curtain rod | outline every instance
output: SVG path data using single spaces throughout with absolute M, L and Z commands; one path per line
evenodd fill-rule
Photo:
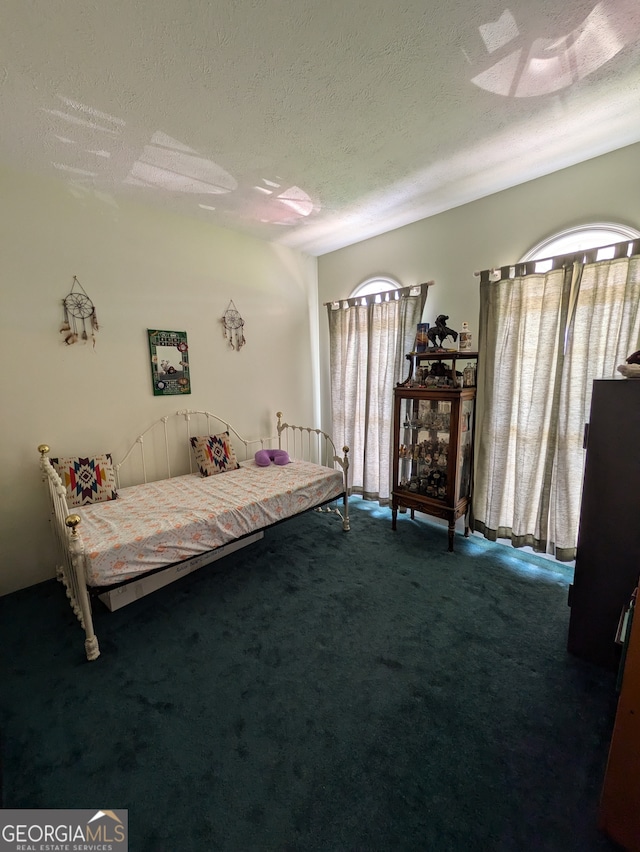
M 409 295 L 411 291 L 420 288 L 433 286 L 435 281 L 431 281 L 425 282 L 398 289 L 383 291 L 379 293 L 353 297 L 336 299 L 323 303 L 323 306 L 341 305 L 347 302 L 350 307 L 362 302 L 363 299 L 369 299 L 373 297 L 374 299 L 378 296 L 394 295 L 401 296 Z
M 533 260 L 529 260 L 474 272 L 474 277 L 481 277 L 481 284 L 490 280 L 492 276 L 499 274 L 502 278 L 516 277 L 534 273 L 537 263 L 551 262 L 553 270 L 571 265 L 575 262 L 590 263 L 596 262 L 598 253 L 602 250 L 614 248 L 613 259 L 640 254 L 640 237 L 632 240 L 613 243 L 606 246 L 601 246 L 546 258 L 540 258 Z M 515 270 L 512 277 L 511 270 Z

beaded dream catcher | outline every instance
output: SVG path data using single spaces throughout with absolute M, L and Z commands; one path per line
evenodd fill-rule
M 246 342 L 243 331 L 244 321 L 234 305 L 233 301 L 231 301 L 221 320 L 224 328 L 224 335 L 232 349 L 239 350 Z
M 94 304 L 89 297 L 74 274 L 72 288 L 68 295 L 62 300 L 64 313 L 64 318 L 59 331 L 63 335 L 65 344 L 71 345 L 79 341 L 87 342 L 90 335 L 94 348 L 96 343 L 96 334 L 99 328 Z

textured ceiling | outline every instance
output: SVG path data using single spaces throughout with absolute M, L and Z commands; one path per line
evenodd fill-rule
M 640 4 L 639 0 L 515 0 L 507 6 L 493 0 L 453 4 L 404 0 L 91 0 L 5 0 L 0 11 L 0 164 L 12 169 L 56 176 L 80 201 L 90 195 L 115 208 L 124 197 L 199 218 L 319 255 L 640 140 Z

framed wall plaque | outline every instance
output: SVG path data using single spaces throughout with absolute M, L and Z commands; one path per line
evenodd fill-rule
M 190 375 L 188 353 L 187 335 L 185 331 L 148 330 L 153 390 L 154 395 L 160 396 L 191 393 Z

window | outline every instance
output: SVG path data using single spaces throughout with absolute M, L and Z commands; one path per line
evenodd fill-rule
M 521 262 L 525 262 L 540 259 L 540 263 L 536 264 L 535 272 L 548 272 L 551 268 L 551 258 L 557 256 L 599 247 L 604 247 L 598 252 L 597 260 L 604 260 L 612 258 L 614 253 L 613 243 L 632 240 L 640 238 L 640 232 L 633 228 L 613 223 L 592 223 L 567 229 L 547 238 L 536 245 L 522 257 Z
M 360 493 L 365 499 L 376 500 L 382 505 L 389 504 L 391 479 L 391 429 L 393 418 L 393 388 L 403 377 L 406 352 L 410 351 L 425 303 L 428 287 L 426 283 L 404 288 L 391 279 L 376 277 L 367 280 L 354 289 L 349 299 L 328 303 L 332 425 L 333 436 L 336 446 L 350 446 L 350 493 Z
M 400 289 L 400 284 L 392 279 L 388 278 L 376 277 L 367 280 L 354 288 L 351 294 L 351 298 L 363 297 L 369 295 L 392 291 Z
M 584 461 L 584 424 L 589 420 L 592 386 L 596 379 L 614 379 L 629 353 L 637 349 L 640 338 L 640 233 L 622 226 L 596 223 L 562 232 L 536 245 L 520 263 L 496 270 L 499 280 L 481 276 L 479 337 L 481 342 L 479 385 L 482 402 L 482 427 L 477 434 L 473 506 L 476 530 L 491 539 L 508 538 L 516 546 L 530 546 L 566 562 L 575 559 Z M 556 268 L 539 268 L 549 257 L 557 258 Z

